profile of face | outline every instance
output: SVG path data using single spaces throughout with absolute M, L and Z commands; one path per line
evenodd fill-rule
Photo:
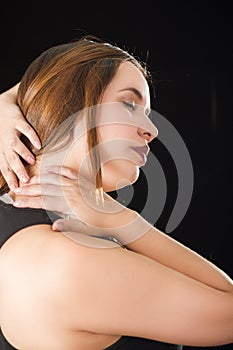
M 106 192 L 118 189 L 133 183 L 138 179 L 140 167 L 144 165 L 149 151 L 149 143 L 158 135 L 158 130 L 149 118 L 150 108 L 150 95 L 148 83 L 139 69 L 130 62 L 125 61 L 120 65 L 116 74 L 105 90 L 97 107 L 96 118 L 96 123 L 98 138 L 98 150 L 100 155 L 102 175 L 103 190 Z M 66 155 L 63 165 L 68 166 L 78 171 L 88 172 L 85 166 L 88 157 L 87 144 L 87 137 L 84 135 L 77 138 L 75 144 Z M 80 132 L 80 123 L 76 124 Z

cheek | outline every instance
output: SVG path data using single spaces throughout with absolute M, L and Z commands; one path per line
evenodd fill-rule
M 139 147 L 137 130 L 135 127 L 122 125 L 113 125 L 109 126 L 102 126 L 98 134 L 99 139 L 98 146 L 100 157 L 102 167 L 103 166 L 110 162 L 110 163 L 118 168 L 121 166 L 125 168 L 125 169 L 129 169 L 129 166 L 133 168 L 136 166 L 137 167 L 142 165 L 142 161 L 140 156 L 133 150 L 133 147 Z
M 98 130 L 99 143 L 111 140 L 130 140 L 134 141 L 136 133 L 136 128 L 134 127 L 129 126 L 125 125 L 119 125 L 115 124 L 111 125 L 101 126 Z
M 98 134 L 99 138 L 98 146 L 102 165 L 103 165 L 110 161 L 116 160 L 128 160 L 133 156 L 130 154 L 132 145 L 134 145 L 133 138 L 135 131 L 131 127 L 115 125 L 109 126 L 104 126 L 100 129 Z
M 112 164 L 113 161 L 116 165 L 117 164 L 121 161 L 126 161 L 130 159 L 130 146 L 128 142 L 128 141 L 121 139 L 110 139 L 103 142 L 98 145 L 101 162 L 102 167 L 110 162 Z

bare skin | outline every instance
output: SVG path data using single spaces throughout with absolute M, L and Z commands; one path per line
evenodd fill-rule
M 96 333 L 75 328 L 76 320 L 74 315 L 66 317 L 71 311 L 77 300 L 82 297 L 81 290 L 76 290 L 77 294 L 73 301 L 74 295 L 70 295 L 69 288 L 77 287 L 79 283 L 69 285 L 67 291 L 65 286 L 71 275 L 71 261 L 79 266 L 79 273 L 83 274 L 83 264 L 88 264 L 88 255 L 93 253 L 94 248 L 87 249 L 73 242 L 62 234 L 53 232 L 49 225 L 39 225 L 32 228 L 27 228 L 20 231 L 16 234 L 2 247 L 0 257 L 0 283 L 1 287 L 0 318 L 2 331 L 9 342 L 17 348 L 24 350 L 30 349 L 67 350 L 77 349 L 77 343 L 80 349 L 89 350 L 97 350 L 105 348 L 116 341 L 120 337 L 117 335 Z M 17 277 L 7 283 L 7 276 L 13 273 Z M 14 260 L 9 263 L 9 254 L 13 254 Z M 85 293 L 86 303 L 88 300 L 88 293 Z M 20 287 L 19 295 L 15 292 Z M 51 308 L 51 299 L 53 299 L 53 307 Z M 93 279 L 93 285 L 97 282 Z
M 9 124 L 2 123 L 1 128 L 3 134 L 7 135 L 6 139 L 2 141 L 0 148 L 0 155 L 1 171 L 11 189 L 17 188 L 19 184 L 19 180 L 25 182 L 29 180 L 29 177 L 24 167 L 19 155 L 29 164 L 34 164 L 35 160 L 34 156 L 19 139 L 20 134 L 24 134 L 28 138 L 35 147 L 39 149 L 41 145 L 39 138 L 35 131 L 26 121 L 19 108 L 16 104 L 16 96 L 19 84 L 15 84 L 7 93 L 0 94 L 0 99 L 3 113 L 7 118 L 8 112 L 10 116 L 8 120 Z M 9 136 L 8 127 L 12 128 L 12 132 Z
M 0 309 L 0 324 L 5 335 L 10 342 L 21 350 L 61 350 L 76 350 L 78 343 L 81 350 L 100 350 L 115 342 L 122 334 L 132 336 L 148 338 L 175 344 L 182 344 L 190 346 L 210 346 L 227 344 L 233 341 L 233 283 L 229 276 L 202 257 L 148 224 L 148 230 L 143 236 L 126 244 L 126 249 L 112 242 L 108 242 L 107 250 L 85 244 L 87 239 L 94 241 L 100 238 L 88 237 L 81 232 L 76 232 L 77 241 L 70 240 L 61 232 L 54 232 L 49 225 L 38 225 L 21 230 L 10 238 L 2 247 L 0 253 L 0 286 L 1 290 Z M 32 183 L 22 187 L 21 193 L 13 192 L 16 201 L 21 197 L 21 207 L 28 206 L 41 207 L 40 183 L 35 179 Z M 99 215 L 94 217 L 98 227 L 102 221 L 102 229 L 114 228 L 132 222 L 136 213 L 126 208 L 113 216 L 107 215 L 107 220 L 99 220 Z M 123 131 L 127 133 L 127 139 L 137 141 L 150 141 L 148 131 L 130 128 Z M 73 183 L 77 164 L 75 164 L 65 182 L 67 196 L 74 191 Z M 134 181 L 138 165 L 128 164 L 130 170 L 129 181 Z M 111 177 L 106 176 L 105 188 L 110 189 L 115 186 L 116 178 L 111 181 Z M 56 183 L 47 176 L 46 184 L 48 192 Z M 121 162 L 116 161 L 111 165 L 112 169 L 122 171 Z M 78 195 L 77 203 L 73 202 L 74 208 L 81 210 Z M 65 166 L 72 166 L 72 152 Z M 147 106 L 149 100 L 145 97 L 141 104 Z M 103 130 L 102 137 L 108 137 L 109 129 L 105 135 Z M 85 209 L 82 215 L 80 219 L 85 218 Z M 75 156 L 78 151 L 73 149 Z M 106 170 L 111 172 L 111 167 Z
M 113 246 L 108 249 L 93 248 L 73 242 L 62 234 L 51 231 L 51 227 L 39 225 L 22 230 L 12 237 L 1 249 L 0 261 L 1 291 L 1 324 L 4 334 L 11 343 L 20 349 L 64 349 L 64 343 L 68 350 L 74 350 L 78 343 L 81 349 L 101 349 L 115 342 L 121 334 L 144 337 L 167 342 L 196 346 L 211 346 L 232 342 L 232 293 L 218 290 L 203 284 L 156 261 L 134 252 Z M 7 276 L 14 274 L 15 278 L 7 282 Z M 14 256 L 14 260 L 9 262 L 10 256 Z M 14 292 L 20 289 L 20 294 Z

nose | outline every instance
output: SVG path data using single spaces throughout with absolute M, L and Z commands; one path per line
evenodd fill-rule
M 151 123 L 153 127 L 148 128 L 146 129 L 142 128 L 138 128 L 138 130 L 137 131 L 139 136 L 141 137 L 149 143 L 155 138 L 157 137 L 158 133 L 158 129 Z

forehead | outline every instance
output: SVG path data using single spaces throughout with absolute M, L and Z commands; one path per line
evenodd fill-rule
M 116 90 L 123 89 L 130 86 L 140 91 L 141 94 L 147 101 L 149 97 L 149 87 L 147 82 L 141 71 L 133 64 L 130 62 L 123 62 L 119 67 L 119 68 L 111 83 L 111 88 Z

